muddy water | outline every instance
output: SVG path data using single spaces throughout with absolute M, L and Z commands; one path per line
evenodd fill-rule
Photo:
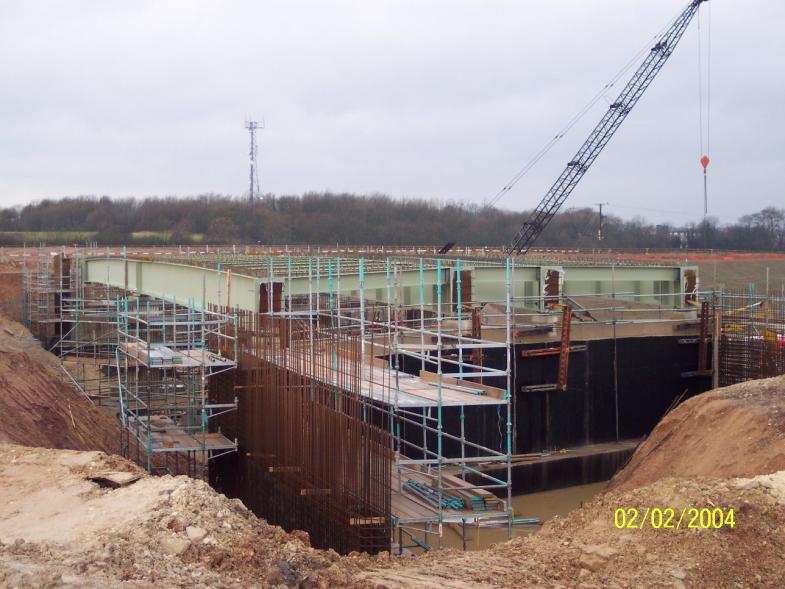
M 513 504 L 515 516 L 528 518 L 535 517 L 544 522 L 556 515 L 564 516 L 605 489 L 607 482 L 583 485 L 543 492 L 523 495 L 513 497 Z M 466 532 L 467 540 L 467 549 L 471 550 L 485 548 L 494 543 L 506 541 L 508 537 L 507 528 L 475 528 L 467 526 Z M 444 546 L 461 549 L 463 545 L 460 528 L 452 526 L 445 526 L 444 539 Z M 513 527 L 513 537 L 535 533 L 539 530 L 541 526 L 529 525 Z M 436 546 L 436 538 L 432 537 L 431 542 Z

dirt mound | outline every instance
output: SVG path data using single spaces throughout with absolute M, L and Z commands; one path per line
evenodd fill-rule
M 14 320 L 22 320 L 24 308 L 23 299 L 22 276 L 21 272 L 17 271 L 9 272 L 3 272 L 3 263 L 0 263 L 0 311 L 7 317 Z
M 642 486 L 666 477 L 691 478 L 702 476 L 713 477 L 747 477 L 774 472 L 785 469 L 785 376 L 743 383 L 708 392 L 690 399 L 679 406 L 663 418 L 647 439 L 636 451 L 629 464 L 612 479 L 609 489 L 626 490 Z
M 116 419 L 109 413 L 95 406 L 74 388 L 63 381 L 63 375 L 56 357 L 42 349 L 40 345 L 23 326 L 0 315 L 0 442 L 9 442 L 32 446 L 116 452 L 119 445 L 119 431 Z
M 418 557 L 354 554 L 345 557 L 310 547 L 306 533 L 288 533 L 257 518 L 237 500 L 227 499 L 202 482 L 184 477 L 150 477 L 128 461 L 98 452 L 80 452 L 0 445 L 0 491 L 7 500 L 0 505 L 0 586 L 178 587 L 244 587 L 295 586 L 305 588 L 348 587 L 369 589 L 415 587 L 445 588 L 494 587 L 780 587 L 785 586 L 785 471 L 748 479 L 666 479 L 632 491 L 604 493 L 566 517 L 550 520 L 539 533 L 476 552 L 443 551 Z M 618 529 L 613 521 L 616 509 L 633 508 L 735 508 L 734 526 L 717 529 Z M 114 489 L 92 482 L 91 476 L 126 473 L 140 476 L 136 482 Z
M 455 552 L 431 553 L 416 559 L 398 559 L 353 576 L 356 581 L 364 580 L 369 586 L 404 587 L 677 587 L 785 587 L 785 563 L 783 556 L 785 513 L 785 472 L 749 479 L 709 479 L 685 480 L 667 479 L 646 487 L 623 493 L 615 492 L 603 494 L 565 518 L 554 518 L 536 535 L 520 537 L 482 552 L 459 553 Z M 637 507 L 642 515 L 646 507 L 675 508 L 677 514 L 683 508 L 735 508 L 735 526 L 718 529 L 654 529 L 650 526 L 639 529 L 616 529 L 613 512 L 620 508 Z
M 349 581 L 336 552 L 315 550 L 309 546 L 307 534 L 300 532 L 290 534 L 255 517 L 241 502 L 216 493 L 206 483 L 181 476 L 150 477 L 130 462 L 98 452 L 79 452 L 0 445 L 0 488 L 7 501 L 0 505 L 0 586 L 91 586 L 238 587 L 278 585 L 316 587 L 345 586 Z M 141 478 L 130 484 L 116 489 L 103 487 L 89 479 L 93 475 L 130 471 Z

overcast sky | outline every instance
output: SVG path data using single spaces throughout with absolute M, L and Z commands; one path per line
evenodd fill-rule
M 247 115 L 266 120 L 259 137 L 262 192 L 285 194 L 327 190 L 480 202 L 497 192 L 603 85 L 687 4 L 686 0 L 334 1 L 33 1 L 0 1 L 0 206 L 65 195 L 187 195 L 211 192 L 238 195 L 248 192 Z M 705 58 L 711 4 L 711 118 L 710 213 L 726 222 L 769 205 L 785 206 L 785 3 L 780 0 L 709 0 L 700 16 Z M 667 64 L 565 206 L 610 202 L 608 211 L 624 217 L 640 215 L 656 221 L 698 220 L 702 213 L 698 85 L 698 24 L 695 20 Z M 515 211 L 535 206 L 609 104 L 604 98 L 498 205 Z

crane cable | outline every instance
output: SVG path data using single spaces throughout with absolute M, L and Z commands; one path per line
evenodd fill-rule
M 710 161 L 711 119 L 711 5 L 709 5 L 707 14 L 706 57 L 704 65 L 702 45 L 703 41 L 703 35 L 701 31 L 701 14 L 698 14 L 698 87 L 699 119 L 700 163 L 703 169 L 704 198 L 703 221 L 705 226 L 708 213 L 707 169 Z M 704 102 L 703 82 L 704 74 L 706 78 L 706 99 Z M 705 122 L 704 119 L 704 105 L 705 109 Z
M 571 118 L 563 128 L 551 139 L 496 193 L 491 198 L 486 198 L 483 204 L 484 207 L 492 207 L 520 181 L 586 114 L 587 114 L 596 103 L 606 95 L 607 91 L 614 87 L 618 80 L 623 76 L 639 61 L 642 56 L 651 50 L 651 43 L 661 37 L 673 24 L 678 16 L 672 19 L 639 50 L 608 83 L 606 83 L 598 93 Z

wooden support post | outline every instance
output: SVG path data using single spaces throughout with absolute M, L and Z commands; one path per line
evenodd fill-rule
M 721 329 L 722 315 L 719 302 L 715 296 L 714 312 L 712 350 L 712 388 L 719 388 L 719 359 L 721 340 Z
M 571 307 L 565 306 L 563 312 L 561 330 L 561 349 L 559 361 L 559 372 L 558 377 L 559 389 L 563 391 L 567 391 L 568 372 L 570 349 L 570 331 L 572 311 Z
M 384 517 L 354 517 L 349 519 L 349 526 L 358 526 L 371 525 L 375 526 L 379 525 L 383 525 L 387 522 Z
M 708 342 L 709 302 L 704 300 L 701 304 L 700 317 L 700 332 L 699 347 L 698 370 L 701 374 L 706 372 L 708 365 Z
M 311 488 L 304 488 L 300 490 L 300 496 L 323 495 L 329 495 L 333 492 L 329 488 L 325 489 Z
M 272 473 L 287 472 L 294 473 L 301 472 L 301 466 L 268 466 L 268 472 Z
M 475 306 L 471 308 L 471 337 L 475 339 L 482 339 L 481 307 Z M 482 349 L 476 348 L 471 351 L 471 362 L 478 366 L 483 366 L 483 356 Z

